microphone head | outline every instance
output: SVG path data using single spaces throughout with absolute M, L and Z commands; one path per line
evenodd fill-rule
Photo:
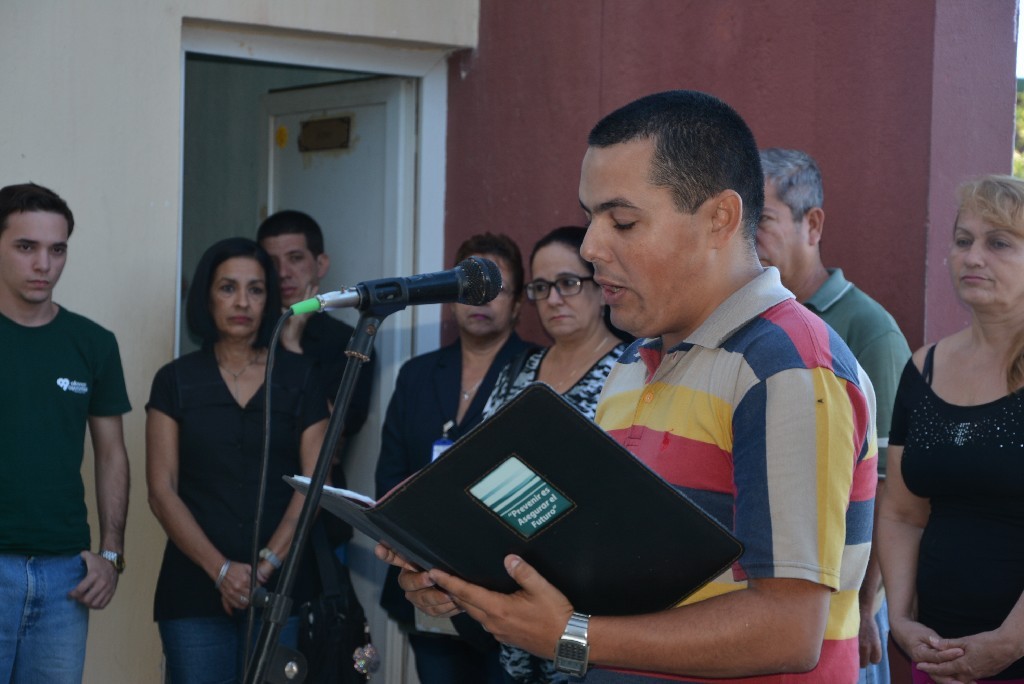
M 489 302 L 499 295 L 502 284 L 502 279 L 500 269 L 493 261 L 479 257 L 473 256 L 464 260 L 457 265 L 456 269 L 459 273 L 459 279 L 462 286 L 459 299 L 460 303 L 477 306 Z

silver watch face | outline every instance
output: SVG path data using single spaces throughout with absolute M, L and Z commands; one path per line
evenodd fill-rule
M 559 642 L 556 654 L 555 665 L 556 669 L 562 672 L 581 676 L 586 673 L 589 651 L 589 646 L 586 641 L 573 636 L 563 635 Z
M 123 572 L 125 568 L 125 563 L 124 558 L 122 555 L 112 551 L 102 550 L 99 555 L 103 558 L 112 563 L 119 574 Z

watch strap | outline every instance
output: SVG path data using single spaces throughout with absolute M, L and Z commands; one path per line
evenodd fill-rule
M 99 555 L 106 560 L 112 563 L 117 573 L 119 574 L 123 573 L 125 566 L 125 562 L 123 554 L 101 548 Z

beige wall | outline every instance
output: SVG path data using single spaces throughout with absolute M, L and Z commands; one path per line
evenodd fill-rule
M 85 682 L 144 683 L 160 681 L 160 645 L 151 617 L 152 595 L 165 537 L 148 509 L 144 474 L 144 406 L 154 371 L 172 358 L 179 246 L 182 126 L 182 22 L 222 22 L 253 27 L 254 31 L 278 30 L 314 32 L 330 41 L 373 40 L 385 46 L 465 47 L 476 44 L 479 0 L 234 0 L 90 1 L 4 0 L 0 12 L 0 185 L 31 180 L 53 188 L 68 201 L 77 218 L 68 265 L 56 292 L 56 301 L 112 329 L 119 339 L 133 411 L 125 417 L 125 432 L 133 472 L 127 543 L 128 570 L 110 607 L 92 615 Z M 86 456 L 87 487 L 92 488 L 91 454 Z

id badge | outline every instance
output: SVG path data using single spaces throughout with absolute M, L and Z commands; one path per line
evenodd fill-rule
M 445 451 L 452 446 L 453 442 L 448 436 L 449 432 L 455 425 L 454 421 L 448 420 L 442 427 L 442 437 L 435 441 L 432 446 L 432 451 L 431 462 L 435 461 Z
M 445 438 L 441 438 L 434 442 L 432 448 L 432 454 L 431 461 L 434 461 L 453 444 L 452 440 Z

